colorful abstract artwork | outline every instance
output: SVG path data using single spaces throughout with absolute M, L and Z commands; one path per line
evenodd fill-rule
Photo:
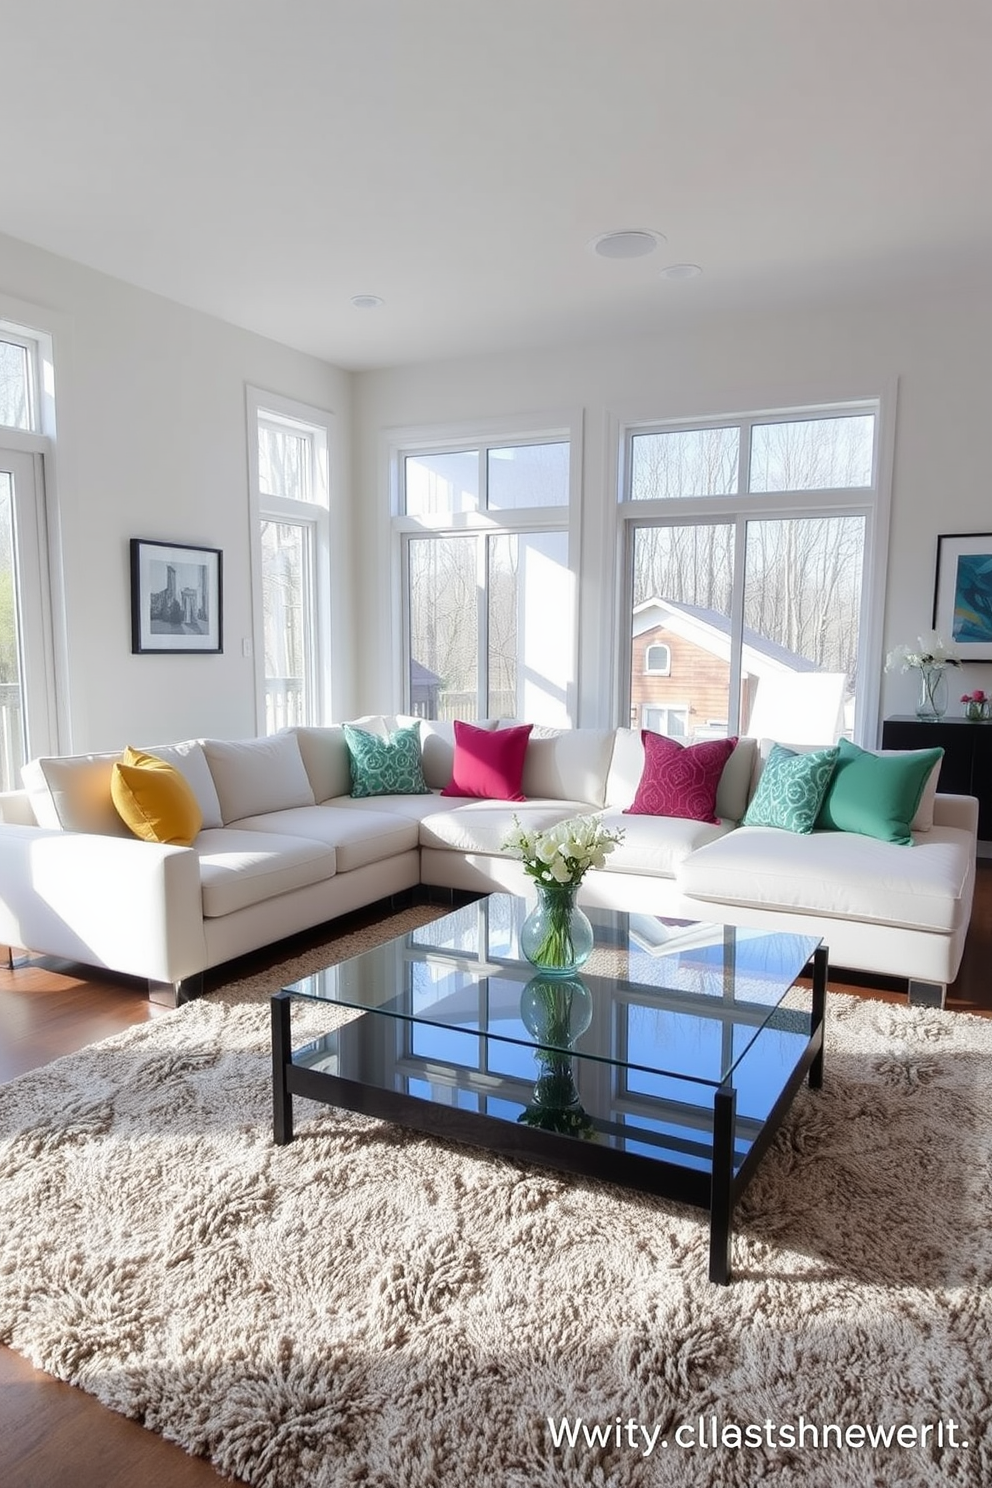
M 970 533 L 966 534 L 945 534 L 938 537 L 933 617 L 933 629 L 952 644 L 962 661 L 992 661 L 992 534 Z

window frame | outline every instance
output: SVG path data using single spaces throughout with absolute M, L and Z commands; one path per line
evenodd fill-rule
M 331 722 L 333 674 L 331 656 L 333 593 L 337 576 L 332 573 L 332 542 L 334 413 L 249 385 L 246 390 L 249 497 L 251 528 L 252 639 L 244 653 L 253 653 L 256 726 L 261 737 L 269 726 L 265 669 L 264 572 L 260 524 L 270 522 L 303 528 L 304 566 L 303 574 L 305 693 L 308 705 L 301 723 L 313 725 Z M 308 436 L 310 500 L 265 494 L 261 490 L 259 464 L 259 431 L 268 425 Z
M 671 648 L 667 643 L 657 642 L 652 642 L 645 647 L 644 660 L 644 668 L 643 675 L 648 676 L 660 676 L 667 677 L 671 675 Z M 652 666 L 649 661 L 652 651 L 664 651 L 666 659 L 662 666 Z
M 480 575 L 476 677 L 477 717 L 486 718 L 489 688 L 488 623 L 488 538 L 528 536 L 545 532 L 565 532 L 574 595 L 577 582 L 580 539 L 582 412 L 574 410 L 529 420 L 485 420 L 464 424 L 393 429 L 387 432 L 387 448 L 394 598 L 392 696 L 398 711 L 409 713 L 412 706 L 410 691 L 410 647 L 409 543 L 417 538 L 475 536 L 477 570 Z M 484 497 L 488 487 L 489 451 L 555 443 L 569 446 L 568 504 L 540 507 L 490 509 Z M 405 460 L 419 455 L 473 452 L 478 454 L 480 503 L 476 511 L 407 515 L 404 509 Z M 564 714 L 571 723 L 575 722 L 578 656 L 578 605 L 573 598 L 569 649 L 564 660 L 567 678 Z
M 28 674 L 22 680 L 27 757 L 68 751 L 72 746 L 70 722 L 70 682 L 56 446 L 55 341 L 67 335 L 66 322 L 58 313 L 0 294 L 0 337 L 28 350 L 30 430 L 0 423 L 0 445 L 5 451 L 30 460 L 34 510 L 19 517 L 27 539 L 28 572 L 20 577 L 30 592 L 27 608 L 32 611 L 34 635 L 21 639 L 22 651 L 30 661 L 30 696 L 27 691 Z
M 27 386 L 28 422 L 27 427 L 3 424 L 0 420 L 0 429 L 6 434 L 14 431 L 24 434 L 37 434 L 40 430 L 40 412 L 41 405 L 39 368 L 40 354 L 39 339 L 30 335 L 26 329 L 0 318 L 0 341 L 20 347 L 27 353 Z
M 637 527 L 727 524 L 734 526 L 734 588 L 731 611 L 731 658 L 727 730 L 733 734 L 740 719 L 745 547 L 748 521 L 859 516 L 865 520 L 865 543 L 859 619 L 859 671 L 854 740 L 873 748 L 878 733 L 882 639 L 897 382 L 893 379 L 880 391 L 842 400 L 811 401 L 782 408 L 764 407 L 756 411 L 664 419 L 632 417 L 616 422 L 617 474 L 616 610 L 618 627 L 613 693 L 615 718 L 630 718 L 634 535 Z M 812 419 L 863 415 L 869 413 L 876 417 L 871 485 L 791 491 L 750 491 L 751 430 L 758 425 L 806 422 Z M 740 428 L 737 492 L 727 495 L 632 499 L 631 494 L 634 440 L 639 434 L 728 427 Z

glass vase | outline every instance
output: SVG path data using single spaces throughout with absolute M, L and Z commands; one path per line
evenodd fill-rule
M 593 948 L 593 931 L 589 920 L 575 902 L 578 884 L 542 885 L 537 886 L 538 902 L 526 918 L 520 930 L 520 948 L 526 959 L 548 976 L 569 976 L 587 961 Z
M 947 681 L 944 667 L 923 665 L 920 669 L 920 692 L 916 710 L 917 717 L 923 721 L 939 721 L 944 717 L 947 707 Z

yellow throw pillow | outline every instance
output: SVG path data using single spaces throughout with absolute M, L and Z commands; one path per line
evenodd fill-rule
M 142 840 L 178 845 L 189 846 L 200 831 L 203 819 L 200 807 L 192 788 L 181 772 L 168 762 L 127 746 L 120 761 L 113 765 L 110 794 L 117 812 L 131 831 Z

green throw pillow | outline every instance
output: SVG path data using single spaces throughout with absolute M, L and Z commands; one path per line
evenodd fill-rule
M 401 794 L 426 794 L 430 791 L 423 776 L 419 727 L 415 724 L 397 729 L 386 739 L 350 724 L 344 724 L 343 729 L 349 753 L 353 797 Z
M 772 748 L 761 775 L 755 795 L 747 809 L 742 824 L 774 827 L 802 834 L 809 834 L 813 829 L 838 756 L 837 746 L 800 755 L 776 743 Z
M 912 845 L 911 825 L 930 773 L 943 756 L 943 748 L 936 747 L 905 754 L 876 755 L 842 739 L 838 762 L 820 811 L 817 828 L 855 833 L 902 845 Z

